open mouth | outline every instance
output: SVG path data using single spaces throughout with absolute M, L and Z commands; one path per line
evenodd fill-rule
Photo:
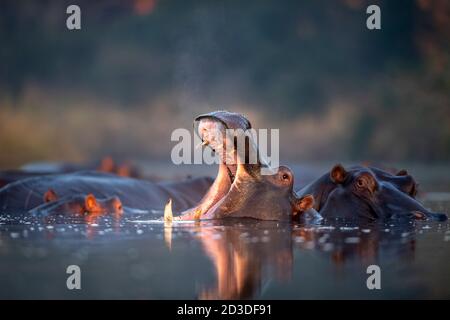
M 194 128 L 201 140 L 199 145 L 211 148 L 220 159 L 218 172 L 214 182 L 197 206 L 186 211 L 172 220 L 188 220 L 211 219 L 229 216 L 232 212 L 238 216 L 256 216 L 252 213 L 247 212 L 254 209 L 258 202 L 253 199 L 256 190 L 260 190 L 261 202 L 267 201 L 267 197 L 274 197 L 274 192 L 279 194 L 281 203 L 270 203 L 273 208 L 263 207 L 270 213 L 261 215 L 262 219 L 275 218 L 272 220 L 285 219 L 287 213 L 284 209 L 287 205 L 286 201 L 290 202 L 289 214 L 293 216 L 301 212 L 299 208 L 300 200 L 296 197 L 291 184 L 291 194 L 287 196 L 285 188 L 289 188 L 288 182 L 293 180 L 293 175 L 287 167 L 288 172 L 280 172 L 278 167 L 273 174 L 267 176 L 261 175 L 260 169 L 264 166 L 259 159 L 252 165 L 247 159 L 248 146 L 251 145 L 251 152 L 259 152 L 257 147 L 251 140 L 245 143 L 245 157 L 238 148 L 236 142 L 236 137 L 241 138 L 241 132 L 251 129 L 249 122 L 241 115 L 222 111 L 200 116 L 195 119 Z M 227 129 L 239 130 L 237 134 L 231 135 Z M 168 207 L 166 216 L 172 216 Z M 277 202 L 279 200 L 274 198 L 273 201 Z M 165 218 L 166 222 L 171 218 Z
M 225 121 L 212 116 L 200 116 L 195 119 L 197 124 L 196 132 L 202 141 L 201 146 L 210 147 L 216 155 L 217 154 L 220 158 L 221 164 L 225 164 L 227 169 L 229 179 L 232 184 L 235 179 L 237 170 L 236 145 L 226 135 L 226 130 L 230 129 Z

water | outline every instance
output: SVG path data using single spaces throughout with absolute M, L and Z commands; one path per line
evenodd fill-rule
M 295 225 L 283 223 L 243 220 L 189 223 L 185 222 L 168 225 L 142 214 L 117 220 L 111 217 L 84 224 L 74 220 L 48 225 L 37 221 L 0 218 L 0 299 L 27 298 L 87 299 L 92 298 L 133 299 L 238 299 L 242 298 L 283 299 L 313 299 L 442 298 L 450 298 L 450 223 L 414 222 L 401 225 L 391 224 L 344 225 L 326 221 L 319 225 Z M 426 205 L 437 211 L 450 212 L 450 193 L 441 186 L 436 192 L 427 192 L 424 197 Z M 67 275 L 66 270 L 69 265 L 78 265 L 81 269 L 81 290 L 68 290 L 66 286 Z M 377 264 L 381 269 L 381 290 L 368 290 L 366 285 L 368 265 Z

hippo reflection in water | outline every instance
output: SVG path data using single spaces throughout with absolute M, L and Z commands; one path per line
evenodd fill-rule
M 198 299 L 247 299 L 260 297 L 262 289 L 270 283 L 282 284 L 288 286 L 291 281 L 295 261 L 294 256 L 301 257 L 307 251 L 316 250 L 320 252 L 320 256 L 330 260 L 338 272 L 343 265 L 348 263 L 353 264 L 359 261 L 365 266 L 380 263 L 380 256 L 395 256 L 398 262 L 414 260 L 416 251 L 415 227 L 409 223 L 399 224 L 387 231 L 383 225 L 378 223 L 368 223 L 360 224 L 361 228 L 353 227 L 334 227 L 306 226 L 295 224 L 286 224 L 280 225 L 272 221 L 260 221 L 253 219 L 244 224 L 229 220 L 223 221 L 216 221 L 209 224 L 197 224 L 193 227 L 196 241 L 200 241 L 202 249 L 213 264 L 214 278 L 209 285 L 201 287 Z M 298 258 L 295 269 L 303 275 L 302 259 Z M 307 265 L 304 271 L 308 271 Z
M 432 212 L 424 207 L 415 197 L 417 192 L 417 184 L 412 176 L 408 174 L 406 170 L 401 170 L 396 175 L 377 168 L 371 167 L 356 166 L 346 169 L 338 163 L 327 173 L 299 191 L 299 195 L 306 194 L 313 194 L 315 201 L 314 208 L 325 218 L 363 219 L 369 220 L 404 219 L 416 219 L 423 220 L 430 219 L 442 221 L 447 219 L 446 214 Z

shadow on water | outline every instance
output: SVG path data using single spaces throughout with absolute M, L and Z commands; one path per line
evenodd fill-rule
M 169 298 L 214 299 L 289 298 L 449 298 L 450 291 L 444 284 L 448 276 L 450 232 L 448 223 L 417 223 L 353 225 L 326 221 L 319 225 L 290 224 L 252 220 L 232 220 L 201 222 L 175 222 L 169 225 L 157 220 L 150 219 L 144 215 L 132 217 L 103 217 L 90 221 L 69 220 L 51 224 L 23 219 L 13 221 L 4 216 L 0 221 L 0 298 L 145 298 L 164 299 Z M 82 271 L 82 289 L 78 291 L 66 289 L 66 267 L 73 264 L 79 265 Z M 366 268 L 372 264 L 380 265 L 382 275 L 382 290 L 368 290 L 366 285 L 367 275 Z

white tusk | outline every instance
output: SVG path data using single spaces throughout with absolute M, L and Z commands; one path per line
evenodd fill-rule
M 169 199 L 166 205 L 165 204 L 164 213 L 164 221 L 167 222 L 172 222 L 173 220 L 172 203 L 172 201 L 170 197 Z

